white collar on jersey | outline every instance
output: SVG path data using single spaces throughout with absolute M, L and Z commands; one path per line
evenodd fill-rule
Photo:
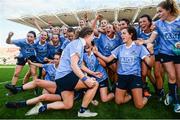
M 106 35 L 106 37 L 110 40 L 114 40 L 116 38 L 115 34 L 113 38 L 111 38 Z
M 125 46 L 127 48 L 131 48 L 134 44 L 135 46 L 135 42 L 132 42 L 130 46 L 126 46 L 126 43 Z
M 84 47 L 86 44 L 86 43 L 85 39 L 81 38 L 79 38 L 83 45 Z
M 90 56 L 89 54 L 88 57 L 92 56 L 94 54 L 91 50 Z M 87 54 L 88 54 L 88 53 L 87 52 Z
M 170 22 L 165 20 L 166 23 L 170 24 L 174 22 L 179 20 L 180 18 L 180 17 L 179 15 L 176 19 Z
M 26 38 L 26 43 L 29 44 L 30 44 L 27 39 Z M 34 41 L 33 44 L 35 43 Z
M 42 45 L 40 41 L 39 40 L 39 45 L 44 46 L 45 46 L 46 42 L 43 44 Z

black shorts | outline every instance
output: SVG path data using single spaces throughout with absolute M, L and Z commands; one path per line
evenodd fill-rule
M 61 92 L 66 91 L 74 91 L 74 89 L 79 80 L 79 78 L 73 73 L 75 72 L 72 72 L 68 74 L 63 77 L 56 80 L 55 80 L 57 88 L 56 89 L 55 95 L 56 94 L 61 94 Z
M 112 64 L 117 62 L 117 59 L 115 57 L 112 61 L 106 64 L 107 67 L 111 65 L 112 65 Z
M 108 79 L 104 79 L 106 80 L 100 82 L 99 84 L 99 88 L 108 87 Z
M 27 60 L 28 59 L 32 61 L 32 62 L 36 62 L 36 56 L 31 56 L 27 58 L 18 57 L 17 60 L 16 66 L 17 65 L 19 65 L 24 66 L 26 64 Z
M 136 88 L 142 88 L 143 83 L 142 82 L 142 78 L 140 76 L 130 75 L 118 75 L 118 81 L 116 83 L 116 87 L 120 89 L 126 90 L 130 90 Z
M 158 54 L 156 55 L 155 56 L 155 61 L 160 61 L 160 55 Z
M 160 58 L 160 62 L 163 63 L 170 62 L 174 62 L 174 64 L 180 64 L 180 56 L 173 56 L 165 54 L 159 53 Z

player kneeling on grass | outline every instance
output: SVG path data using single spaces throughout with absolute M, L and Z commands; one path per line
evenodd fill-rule
M 83 67 L 82 66 L 82 70 L 86 72 L 89 75 L 96 78 L 96 80 L 99 84 L 100 95 L 102 102 L 107 102 L 113 99 L 114 97 L 114 93 L 108 93 L 108 76 L 105 69 L 103 68 L 96 57 L 92 51 L 92 49 L 93 47 L 88 46 L 90 47 L 85 47 L 85 51 L 86 51 L 84 54 L 83 58 L 84 62 L 88 69 L 87 69 Z
M 115 58 L 119 59 L 118 60 L 118 67 L 117 71 L 118 75 L 118 81 L 116 82 L 115 101 L 118 104 L 122 104 L 128 102 L 133 96 L 133 100 L 136 108 L 140 109 L 143 108 L 146 103 L 147 103 L 148 99 L 147 97 L 143 97 L 142 90 L 141 68 L 141 60 L 144 60 L 150 67 L 152 64 L 150 60 L 149 55 L 150 54 L 145 47 L 141 45 L 141 46 L 136 45 L 136 44 L 132 41 L 137 39 L 136 31 L 135 28 L 131 27 L 129 27 L 122 30 L 122 34 L 121 36 L 125 44 L 121 45 L 111 52 L 111 55 L 108 57 L 103 56 L 100 52 L 97 51 L 97 49 L 94 49 L 94 53 L 99 57 L 103 59 L 103 60 L 107 62 L 110 62 Z M 132 94 L 132 96 L 126 93 L 128 89 L 131 90 Z
M 16 93 L 18 92 L 27 90 L 37 88 L 35 87 L 40 87 L 47 91 L 46 94 L 41 95 L 37 97 L 24 101 L 14 102 L 8 102 L 6 103 L 6 107 L 11 108 L 17 108 L 24 107 L 29 105 L 33 105 L 39 102 L 44 101 L 51 101 L 49 102 L 56 101 L 60 101 L 61 99 L 60 95 L 58 94 L 54 94 L 56 89 L 55 77 L 55 73 L 57 68 L 59 64 L 60 57 L 60 53 L 56 53 L 54 56 L 54 59 L 52 64 L 46 64 L 34 63 L 29 60 L 28 62 L 32 65 L 36 65 L 35 66 L 44 68 L 46 72 L 45 80 L 42 80 L 38 79 L 30 82 L 22 86 L 18 87 L 10 87 L 9 89 L 12 93 Z

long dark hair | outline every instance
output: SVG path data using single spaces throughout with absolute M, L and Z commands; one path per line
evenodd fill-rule
M 137 34 L 136 29 L 132 26 L 130 26 L 124 29 L 127 29 L 128 33 L 131 34 L 132 34 L 132 40 L 137 40 Z

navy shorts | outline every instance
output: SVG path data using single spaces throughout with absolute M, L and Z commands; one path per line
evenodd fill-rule
M 180 64 L 180 56 L 173 56 L 165 54 L 159 53 L 160 58 L 160 62 L 163 63 L 170 62 L 174 62 L 174 64 Z
M 36 56 L 31 56 L 27 58 L 18 57 L 17 60 L 16 66 L 17 65 L 19 65 L 24 66 L 26 64 L 27 60 L 28 59 L 32 61 L 32 62 L 36 62 Z
M 55 80 L 57 88 L 56 89 L 55 95 L 56 94 L 61 94 L 61 92 L 66 91 L 74 91 L 74 89 L 79 80 L 79 78 L 73 73 L 75 72 L 72 72 L 68 74 L 63 77 L 56 80 Z
M 106 79 L 102 81 L 99 83 L 99 88 L 108 87 L 108 79 Z
M 130 75 L 118 75 L 118 81 L 116 83 L 116 87 L 120 89 L 126 90 L 130 90 L 136 88 L 142 88 L 143 83 L 142 82 L 142 78 L 140 76 Z
M 160 55 L 158 54 L 156 55 L 155 56 L 155 61 L 160 61 Z

